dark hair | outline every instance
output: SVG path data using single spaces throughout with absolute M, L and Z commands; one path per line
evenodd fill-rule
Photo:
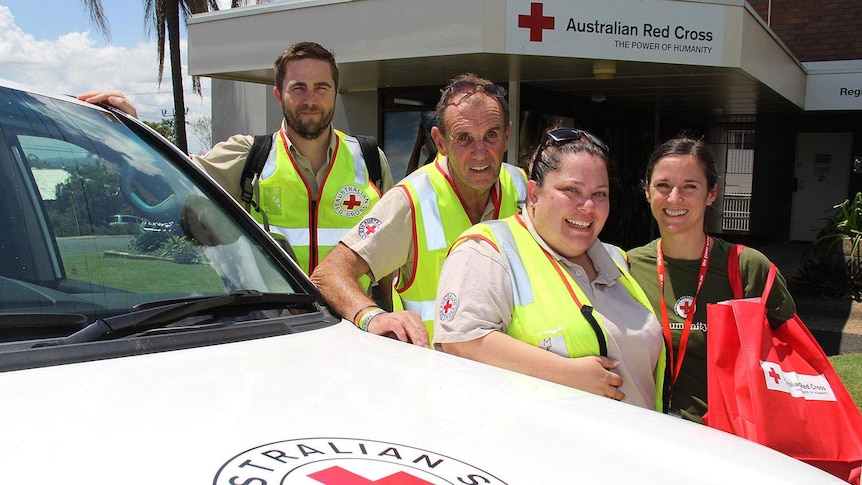
M 506 91 L 489 80 L 480 77 L 472 73 L 463 73 L 452 79 L 448 85 L 441 90 L 441 97 L 436 107 L 436 117 L 438 129 L 444 134 L 446 129 L 445 116 L 446 109 L 451 103 L 452 97 L 462 93 L 467 93 L 462 100 L 468 97 L 473 93 L 478 91 L 477 87 L 482 86 L 481 91 L 498 100 L 504 116 L 504 125 L 508 126 L 510 121 L 509 106 L 505 97 Z
M 283 90 L 282 86 L 287 68 L 288 62 L 306 59 L 311 59 L 324 61 L 329 63 L 332 76 L 337 90 L 339 85 L 339 71 L 333 54 L 319 44 L 312 42 L 300 42 L 290 46 L 281 53 L 274 63 L 274 79 L 276 88 Z
M 665 157 L 691 155 L 699 162 L 707 180 L 708 190 L 711 190 L 718 182 L 718 174 L 715 160 L 707 144 L 702 138 L 696 139 L 686 133 L 682 133 L 665 142 L 656 148 L 651 155 L 647 164 L 644 184 L 647 188 L 651 180 L 653 172 L 658 162 Z
M 614 182 L 616 178 L 616 168 L 606 145 L 598 138 L 586 131 L 556 126 L 545 131 L 539 144 L 531 157 L 529 165 L 529 179 L 534 181 L 541 187 L 547 174 L 559 169 L 561 156 L 566 153 L 577 153 L 584 152 L 602 159 L 605 163 L 609 178 L 609 182 Z M 573 137 L 556 141 L 552 135 L 562 130 Z

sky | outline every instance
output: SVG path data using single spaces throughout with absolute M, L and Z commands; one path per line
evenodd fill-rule
M 110 43 L 91 22 L 81 0 L 0 0 L 0 78 L 59 94 L 75 95 L 93 89 L 123 91 L 135 105 L 141 120 L 161 122 L 163 109 L 172 117 L 173 103 L 169 60 L 167 56 L 161 86 L 158 81 L 158 63 L 154 32 L 148 36 L 144 26 L 144 8 L 142 0 L 101 0 L 111 36 Z M 211 115 L 209 78 L 202 78 L 202 98 L 191 91 L 191 78 L 188 74 L 186 28 L 182 22 L 181 47 L 184 77 L 183 81 L 188 123 Z M 188 132 L 189 150 L 194 153 L 202 153 L 206 149 L 189 128 Z

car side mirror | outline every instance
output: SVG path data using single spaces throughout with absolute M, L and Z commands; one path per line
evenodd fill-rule
M 230 244 L 239 239 L 240 233 L 234 222 L 208 198 L 195 195 L 186 197 L 181 211 L 180 224 L 185 234 L 192 242 L 207 246 Z

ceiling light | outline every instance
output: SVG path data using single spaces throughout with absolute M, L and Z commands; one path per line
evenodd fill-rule
M 613 79 L 616 73 L 615 61 L 609 60 L 595 60 L 593 66 L 593 72 L 595 79 L 600 80 L 604 80 Z

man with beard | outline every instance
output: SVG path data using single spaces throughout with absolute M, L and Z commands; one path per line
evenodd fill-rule
M 349 229 L 355 225 L 380 198 L 381 193 L 392 186 L 392 177 L 384 153 L 379 150 L 382 179 L 382 187 L 376 187 L 371 180 L 356 139 L 331 127 L 338 87 L 339 73 L 333 54 L 317 43 L 301 42 L 288 47 L 274 62 L 275 86 L 272 92 L 285 113 L 281 129 L 275 133 L 273 147 L 254 187 L 250 213 L 273 234 L 283 236 L 290 243 L 300 267 L 309 275 Z M 207 155 L 193 158 L 237 199 L 241 199 L 241 176 L 253 142 L 253 136 L 238 135 L 216 145 Z
M 357 139 L 331 127 L 339 81 L 339 71 L 332 53 L 317 43 L 301 42 L 288 47 L 274 62 L 275 86 L 272 93 L 283 109 L 284 117 L 280 130 L 273 134 L 272 148 L 261 172 L 253 181 L 252 195 L 243 199 L 243 172 L 254 142 L 254 135 L 235 135 L 219 143 L 203 156 L 191 155 L 193 159 L 250 212 L 253 217 L 275 237 L 288 241 L 301 268 L 309 275 L 352 226 L 358 224 L 370 209 L 393 184 L 391 172 L 384 154 L 378 148 L 382 181 L 379 188 L 370 178 Z M 91 92 L 78 95 L 79 99 L 96 103 L 105 101 L 134 116 L 136 108 L 119 92 Z M 367 289 L 370 282 L 366 278 L 362 286 Z

